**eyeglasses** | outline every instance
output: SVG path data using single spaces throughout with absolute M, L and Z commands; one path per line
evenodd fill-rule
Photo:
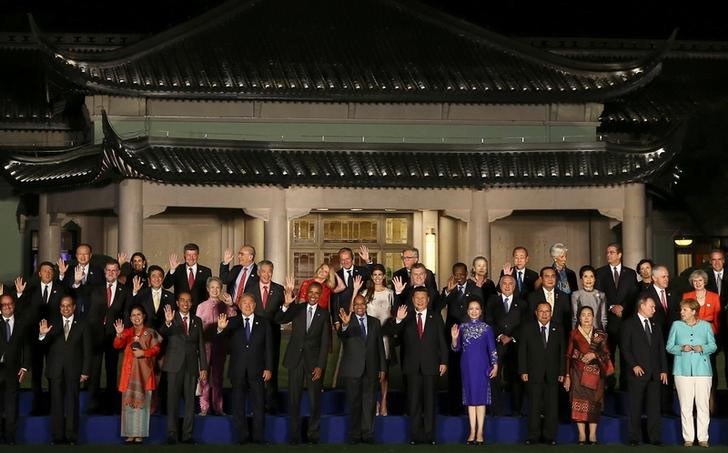
M 416 259 L 419 257 L 415 256 L 403 256 L 403 259 Z

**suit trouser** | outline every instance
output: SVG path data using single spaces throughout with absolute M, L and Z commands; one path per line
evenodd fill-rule
M 44 375 L 43 371 L 44 367 L 44 362 L 49 350 L 49 345 L 47 344 L 34 341 L 32 347 L 31 370 L 31 383 L 33 398 L 33 408 L 39 410 L 43 408 L 42 393 L 42 380 Z
M 697 410 L 697 438 L 699 442 L 708 442 L 708 429 L 710 420 L 709 403 L 712 380 L 712 376 L 675 376 L 675 384 L 680 405 L 682 432 L 683 438 L 685 442 L 693 442 L 696 434 L 694 424 L 693 411 L 694 405 Z
M 4 434 L 7 440 L 14 440 L 15 436 L 18 410 L 18 393 L 19 385 L 16 374 L 12 373 L 6 377 L 6 365 L 0 365 L 0 397 L 2 400 L 4 411 L 3 415 L 5 422 L 5 426 Z
M 558 416 L 559 386 L 558 382 L 550 383 L 534 381 L 528 380 L 527 386 L 529 401 L 528 434 L 528 440 L 537 441 L 541 436 L 547 441 L 552 441 L 556 438 L 558 423 Z M 543 428 L 541 425 L 541 416 L 543 413 Z
M 622 353 L 620 344 L 621 334 L 622 318 L 615 315 L 610 312 L 608 314 L 607 334 L 609 339 L 608 344 L 609 353 L 613 363 L 617 364 L 616 350 L 618 346 L 620 347 L 619 360 L 620 367 L 619 382 L 620 390 L 624 390 L 628 387 L 630 368 L 627 364 Z M 610 382 L 614 383 L 616 376 L 611 376 L 607 378 L 608 383 Z
M 364 375 L 361 377 L 345 377 L 346 392 L 350 415 L 350 420 L 349 435 L 350 439 L 355 441 L 362 440 L 372 440 L 374 436 L 374 419 L 376 411 L 376 401 L 375 396 L 378 382 L 377 378 Z
M 60 440 L 65 439 L 71 441 L 75 441 L 78 435 L 79 419 L 79 414 L 80 374 L 64 368 L 62 372 L 58 377 L 49 379 L 50 387 L 51 411 L 51 431 L 53 440 Z
M 648 438 L 650 442 L 658 442 L 661 438 L 661 411 L 660 394 L 662 385 L 659 380 L 659 376 L 653 376 L 647 379 L 638 379 L 635 377 L 629 377 L 628 392 L 630 403 L 630 427 L 629 434 L 631 442 L 640 442 L 642 437 L 641 432 L 641 418 L 643 405 L 646 406 Z
M 113 337 L 105 337 L 100 349 L 93 352 L 90 361 L 90 374 L 89 378 L 88 391 L 91 401 L 89 405 L 92 410 L 96 409 L 100 406 L 108 410 L 119 410 L 121 407 L 115 404 L 118 400 L 119 395 L 117 381 L 119 355 L 119 351 L 113 347 Z M 104 362 L 104 367 L 106 375 L 105 397 L 100 400 L 101 368 L 102 359 Z
M 322 377 L 313 382 L 311 374 L 313 370 L 309 370 L 302 362 L 297 366 L 289 370 L 289 398 L 290 430 L 290 440 L 296 442 L 300 442 L 301 437 L 300 420 L 300 408 L 304 382 L 307 387 L 310 405 L 310 414 L 307 433 L 309 441 L 319 441 L 321 407 L 320 402 L 323 380 L 324 370 L 322 370 Z
M 410 417 L 411 429 L 411 440 L 417 442 L 428 442 L 435 441 L 435 405 L 437 386 L 437 375 L 423 375 L 419 373 L 407 374 L 407 401 L 408 413 Z
M 249 397 L 251 401 L 253 413 L 253 420 L 252 441 L 261 443 L 264 439 L 264 424 L 265 420 L 264 405 L 264 384 L 261 372 L 261 376 L 249 376 L 232 381 L 232 408 L 235 425 L 239 433 L 240 441 L 247 441 L 249 436 L 246 412 L 246 402 Z
M 182 441 L 192 439 L 194 417 L 195 399 L 195 392 L 197 376 L 186 371 L 183 367 L 179 372 L 167 372 L 167 430 L 170 437 L 176 437 L 179 419 L 178 408 L 180 394 L 184 399 L 184 412 L 182 428 Z
M 523 383 L 518 372 L 518 363 L 517 348 L 514 342 L 507 345 L 498 345 L 497 348 L 499 360 L 499 365 L 497 374 L 495 378 L 490 380 L 491 386 L 493 413 L 497 416 L 504 415 L 505 411 L 504 404 L 504 393 L 510 385 L 511 405 L 512 415 L 516 416 L 521 414 L 523 402 Z
M 277 411 L 278 385 L 278 380 L 280 364 L 280 357 L 281 335 L 280 325 L 271 321 L 271 334 L 273 366 L 271 379 L 265 383 L 265 406 L 266 410 Z

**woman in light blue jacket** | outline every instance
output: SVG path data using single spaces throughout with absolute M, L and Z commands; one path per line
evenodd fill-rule
M 712 379 L 712 371 L 710 363 L 710 355 L 716 351 L 717 347 L 711 325 L 707 322 L 699 319 L 698 314 L 701 305 L 694 299 L 683 299 L 680 304 L 681 321 L 677 321 L 672 324 L 666 344 L 667 352 L 674 355 L 674 361 L 673 372 L 680 405 L 682 432 L 685 447 L 691 447 L 695 439 L 695 433 L 693 415 L 693 406 L 697 407 L 697 434 L 698 442 L 701 447 L 708 447 L 708 428 L 710 419 L 709 408 L 709 402 Z

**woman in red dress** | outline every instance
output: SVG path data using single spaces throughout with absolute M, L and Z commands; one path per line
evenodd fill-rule
M 342 279 L 338 276 L 336 272 L 332 271 L 329 265 L 324 263 L 317 268 L 314 277 L 303 281 L 299 290 L 298 299 L 301 303 L 306 301 L 307 289 L 311 282 L 316 281 L 322 285 L 322 292 L 318 304 L 320 307 L 328 310 L 329 308 L 330 297 L 332 293 L 338 293 L 342 291 L 346 288 L 345 284 Z

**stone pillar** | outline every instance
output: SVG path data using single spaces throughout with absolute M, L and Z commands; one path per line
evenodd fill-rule
M 446 283 L 451 273 L 451 269 L 453 264 L 458 261 L 458 238 L 457 221 L 442 214 L 439 219 L 439 234 L 438 241 L 439 267 L 440 271 L 437 275 L 438 285 L 441 286 Z
M 48 211 L 48 194 L 42 193 L 39 197 L 39 220 L 38 243 L 38 262 L 47 261 L 54 263 L 58 260 L 60 254 L 60 246 L 61 228 L 53 219 L 51 215 Z
M 606 264 L 606 248 L 609 243 L 613 241 L 609 225 L 609 219 L 599 214 L 595 213 L 589 218 L 589 226 L 590 260 L 590 264 L 596 268 L 597 268 Z
M 423 246 L 420 250 L 420 261 L 429 269 L 437 275 L 439 274 L 438 263 L 438 241 L 441 240 L 438 230 L 439 230 L 438 211 L 430 210 L 424 210 L 422 213 L 422 242 Z
M 143 250 L 143 184 L 141 180 L 125 179 L 118 185 L 118 201 L 117 205 L 118 227 L 118 252 L 126 252 L 128 256 L 137 251 Z
M 646 256 L 646 248 L 645 244 L 646 240 L 645 232 L 646 218 L 646 194 L 645 185 L 641 183 L 627 184 L 624 191 L 625 199 L 622 230 L 623 263 L 629 267 L 634 267 L 638 261 Z
M 288 222 L 285 192 L 280 190 L 274 197 L 275 201 L 271 203 L 271 207 L 268 215 L 264 223 L 264 244 L 265 258 L 274 263 L 274 271 L 273 280 L 284 285 L 286 277 L 289 273 L 288 268 L 289 264 L 288 249 Z
M 265 228 L 264 221 L 259 218 L 254 218 L 250 217 L 245 219 L 245 224 L 244 243 L 251 245 L 256 248 L 256 261 L 259 261 L 263 259 L 269 259 L 266 254 L 264 236 L 265 238 Z M 274 266 L 276 269 L 280 263 L 274 262 Z
M 477 190 L 472 193 L 471 211 L 470 220 L 468 226 L 469 260 L 476 256 L 482 255 L 488 259 L 491 264 L 490 253 L 490 227 L 488 215 L 487 200 L 486 192 L 482 190 Z

